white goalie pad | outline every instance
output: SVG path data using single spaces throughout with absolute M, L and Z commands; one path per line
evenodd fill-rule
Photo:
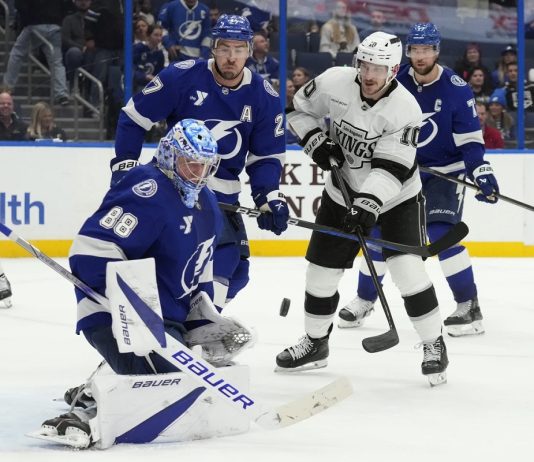
M 97 448 L 104 449 L 116 444 L 125 443 L 155 443 L 188 441 L 243 433 L 249 430 L 250 420 L 246 415 L 231 408 L 223 401 L 206 396 L 205 389 L 182 372 L 165 374 L 128 376 L 104 375 L 96 376 L 91 385 L 92 394 L 97 404 L 97 416 L 89 422 L 92 434 L 92 439 Z M 234 366 L 225 368 L 225 374 L 244 391 L 249 392 L 249 370 L 247 366 Z
M 219 313 L 208 295 L 202 291 L 191 300 L 191 309 L 186 321 L 208 320 L 212 322 L 190 330 L 183 336 L 190 348 L 201 344 L 203 358 L 218 367 L 228 365 L 235 356 L 253 345 L 257 339 L 255 331 L 234 318 L 223 316 Z
M 106 280 L 106 295 L 109 301 L 112 318 L 112 331 L 121 353 L 134 353 L 139 356 L 145 356 L 150 352 L 166 346 L 165 334 L 155 272 L 155 263 L 153 257 L 149 259 L 114 262 L 107 263 Z

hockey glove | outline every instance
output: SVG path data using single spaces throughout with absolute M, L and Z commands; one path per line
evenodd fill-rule
M 119 183 L 128 172 L 135 166 L 139 165 L 138 161 L 130 159 L 126 159 L 117 163 L 112 166 L 112 173 L 111 178 L 110 187 L 112 187 Z
M 339 145 L 318 128 L 308 132 L 308 133 L 303 139 L 300 144 L 304 147 L 304 153 L 311 157 L 314 162 L 323 170 L 331 170 L 329 159 L 332 155 L 336 160 L 340 168 L 345 160 L 345 158 L 342 150 Z
M 359 225 L 362 229 L 364 235 L 368 236 L 376 222 L 380 213 L 382 202 L 375 196 L 367 194 L 361 194 L 354 198 L 353 204 L 346 214 L 344 221 L 344 231 L 354 233 Z
M 473 170 L 471 177 L 480 190 L 481 191 L 474 196 L 480 201 L 490 203 L 496 203 L 498 199 L 493 193 L 499 193 L 499 189 L 497 181 L 493 173 L 493 169 L 489 163 L 484 163 Z
M 284 194 L 278 190 L 270 191 L 267 195 L 261 193 L 254 197 L 254 200 L 260 211 L 269 213 L 263 213 L 257 217 L 257 220 L 259 228 L 265 230 L 269 230 L 278 235 L 279 235 L 287 229 L 288 225 L 289 212 Z

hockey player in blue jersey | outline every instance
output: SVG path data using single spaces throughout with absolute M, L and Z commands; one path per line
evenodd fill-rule
M 163 6 L 160 12 L 158 19 L 163 27 L 168 30 L 168 34 L 163 38 L 163 44 L 167 50 L 171 61 L 181 61 L 189 59 L 204 58 L 208 58 L 210 46 L 210 28 L 209 9 L 206 5 L 195 0 L 174 0 Z
M 217 170 L 220 160 L 215 139 L 203 123 L 191 118 L 176 123 L 160 142 L 153 162 L 134 169 L 119 183 L 109 190 L 96 212 L 83 224 L 70 249 L 69 261 L 73 274 L 101 295 L 107 295 L 106 265 L 110 262 L 153 258 L 155 263 L 157 287 L 165 331 L 180 342 L 184 344 L 184 324 L 191 309 L 191 300 L 200 290 L 212 295 L 212 263 L 213 248 L 222 228 L 222 215 L 214 194 L 204 186 Z M 153 351 L 146 357 L 128 353 L 121 353 L 111 327 L 112 322 L 110 309 L 95 302 L 77 288 L 78 316 L 76 332 L 82 332 L 87 340 L 101 355 L 117 375 L 153 374 L 175 372 L 177 368 Z M 45 434 L 62 435 L 72 427 L 89 434 L 90 430 L 86 422 L 96 414 L 95 401 L 89 396 L 84 395 L 82 386 L 66 400 L 87 409 L 67 414 L 45 421 L 42 428 Z
M 411 63 L 402 67 L 397 78 L 415 97 L 423 111 L 423 122 L 418 139 L 404 139 L 405 143 L 417 144 L 417 160 L 419 164 L 459 178 L 469 177 L 478 187 L 480 191 L 476 196 L 478 200 L 490 203 L 496 203 L 499 187 L 489 162 L 484 160 L 484 143 L 477 115 L 474 96 L 466 82 L 451 70 L 438 64 L 440 37 L 437 27 L 432 22 L 413 25 L 407 38 L 406 53 Z M 438 254 L 441 267 L 458 307 L 444 322 L 449 335 L 456 336 L 480 334 L 484 332 L 472 265 L 467 251 L 463 245 L 457 245 Z M 427 232 L 431 242 L 445 235 L 450 228 L 462 218 L 465 188 L 423 172 L 421 176 L 426 204 Z M 364 262 L 359 273 L 358 296 L 340 311 L 339 327 L 358 327 L 371 312 L 377 297 L 367 266 Z M 378 253 L 372 252 L 380 277 L 384 275 L 384 266 Z
M 212 31 L 213 38 L 212 53 L 214 58 L 207 61 L 187 61 L 176 63 L 165 69 L 124 107 L 119 118 L 115 146 L 116 158 L 111 161 L 112 182 L 119 181 L 129 167 L 136 165 L 142 146 L 144 134 L 158 121 L 165 119 L 170 127 L 182 117 L 190 117 L 204 121 L 218 142 L 221 164 L 215 176 L 207 184 L 215 193 L 219 201 L 236 204 L 241 190 L 240 173 L 245 169 L 249 178 L 254 202 L 259 209 L 272 211 L 257 218 L 259 227 L 279 234 L 286 230 L 289 213 L 285 199 L 278 189 L 285 156 L 284 120 L 278 95 L 269 83 L 245 67 L 245 63 L 251 52 L 253 33 L 246 18 L 233 15 L 221 15 Z M 215 305 L 221 310 L 248 282 L 249 256 L 248 240 L 242 218 L 238 214 L 226 213 L 223 233 L 214 255 Z

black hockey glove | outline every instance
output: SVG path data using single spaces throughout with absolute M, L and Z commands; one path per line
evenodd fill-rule
M 331 170 L 329 159 L 332 155 L 336 160 L 340 168 L 345 160 L 345 158 L 342 150 L 339 145 L 318 128 L 317 128 L 305 134 L 306 135 L 300 143 L 300 145 L 304 147 L 304 153 L 311 157 L 314 162 L 323 170 Z
M 368 236 L 370 233 L 378 218 L 383 203 L 375 196 L 368 194 L 362 194 L 355 197 L 353 201 L 353 204 L 346 214 L 344 221 L 344 231 L 351 233 L 355 233 L 357 225 L 361 227 L 364 235 Z
M 470 176 L 481 191 L 475 195 L 475 198 L 480 201 L 490 203 L 496 203 L 498 199 L 493 193 L 499 193 L 499 187 L 496 179 L 493 173 L 493 170 L 490 164 L 486 162 L 475 168 L 473 170 Z

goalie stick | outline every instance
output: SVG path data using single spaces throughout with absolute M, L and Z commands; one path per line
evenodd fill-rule
M 338 379 L 317 390 L 291 402 L 272 408 L 267 408 L 249 394 L 244 394 L 231 384 L 232 380 L 225 379 L 224 368 L 215 368 L 186 346 L 178 342 L 166 333 L 167 348 L 160 349 L 156 352 L 173 364 L 183 372 L 206 388 L 211 396 L 222 400 L 238 411 L 245 413 L 250 420 L 267 429 L 280 428 L 294 424 L 325 410 L 351 395 L 353 391 L 349 380 L 344 377 Z M 0 222 L 0 232 L 69 281 L 96 302 L 105 307 L 109 307 L 108 299 L 95 291 L 65 268 L 59 264 Z
M 422 172 L 429 173 L 445 180 L 453 182 L 474 190 L 478 192 L 481 192 L 479 188 L 474 184 L 464 180 L 455 177 L 450 175 L 445 174 L 437 170 L 423 166 L 419 166 L 419 170 Z M 527 204 L 517 200 L 498 193 L 493 193 L 493 197 L 494 196 L 504 201 L 526 209 L 530 211 L 534 211 L 534 206 Z
M 399 343 L 399 338 L 388 303 L 377 275 L 375 267 L 366 244 L 366 239 L 363 234 L 362 228 L 357 225 L 356 230 L 357 236 L 374 285 L 377 291 L 378 297 L 384 312 L 390 329 L 385 333 L 375 336 L 364 338 L 362 341 L 362 346 L 367 352 L 372 353 L 382 351 L 391 348 Z M 332 157 L 329 158 L 332 171 L 344 199 L 347 210 L 351 209 L 351 199 L 339 169 L 337 161 Z
M 386 248 L 404 253 L 412 254 L 427 258 L 438 254 L 450 247 L 458 243 L 468 234 L 469 230 L 467 226 L 463 221 L 455 225 L 440 239 L 428 245 L 420 246 L 413 246 L 370 237 L 365 238 L 370 247 Z M 351 240 L 360 241 L 356 235 L 347 233 L 333 227 L 322 225 L 292 217 L 288 218 L 288 224 Z M 223 210 L 241 214 L 255 218 L 259 216 L 263 213 L 271 213 L 269 212 L 262 212 L 258 210 L 239 205 L 235 205 L 219 202 L 219 207 Z

